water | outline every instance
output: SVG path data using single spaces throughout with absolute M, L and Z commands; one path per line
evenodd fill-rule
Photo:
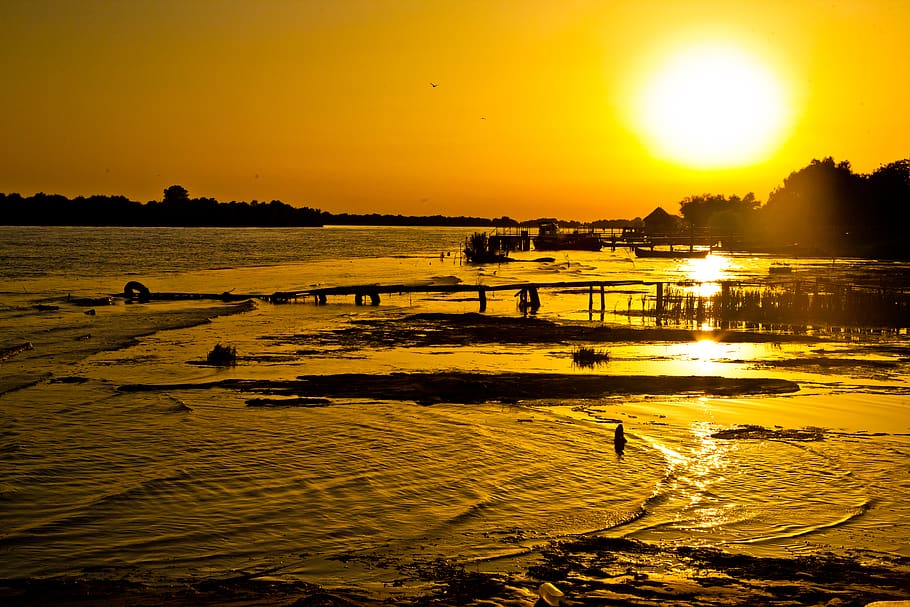
M 428 282 L 478 284 L 596 279 L 675 280 L 759 279 L 767 276 L 771 258 L 728 255 L 693 261 L 634 260 L 624 251 L 546 253 L 555 259 L 540 263 L 536 252 L 517 254 L 524 262 L 480 267 L 462 265 L 458 250 L 471 228 L 199 229 L 0 228 L 0 348 L 31 341 L 33 348 L 0 363 L 0 578 L 69 575 L 146 579 L 219 576 L 278 567 L 285 578 L 374 589 L 395 575 L 369 560 L 489 559 L 507 569 L 508 558 L 554 538 L 597 531 L 659 542 L 711 546 L 758 555 L 786 555 L 818 550 L 885 552 L 910 556 L 910 358 L 906 332 L 832 334 L 818 326 L 821 342 L 608 343 L 610 362 L 585 370 L 572 365 L 572 344 L 383 346 L 363 341 L 341 348 L 331 331 L 374 321 L 391 326 L 417 312 L 477 312 L 476 296 L 392 294 L 378 307 L 353 305 L 352 298 L 277 306 L 258 300 L 241 312 L 214 300 L 84 307 L 65 300 L 120 293 L 128 280 L 139 280 L 154 291 L 263 294 L 318 285 Z M 773 396 L 640 395 L 581 401 L 425 405 L 372 398 L 334 400 L 329 407 L 247 408 L 249 394 L 229 388 L 191 389 L 177 384 L 237 378 L 271 383 L 316 374 L 449 370 L 748 377 L 780 377 L 800 383 L 799 393 Z M 608 293 L 604 319 L 588 311 L 588 293 L 542 293 L 541 318 L 588 325 L 642 326 L 647 320 L 614 312 L 640 307 L 644 286 Z M 805 276 L 895 281 L 909 273 L 904 264 L 783 259 Z M 711 438 L 714 431 L 754 423 L 769 429 L 824 428 L 824 440 Z M 234 368 L 198 365 L 216 342 L 235 345 L 241 360 Z M 490 298 L 487 315 L 517 317 L 515 293 L 503 290 Z M 612 430 L 620 420 L 630 441 L 621 457 L 613 449 Z M 138 393 L 117 390 L 125 384 L 165 384 L 172 386 Z

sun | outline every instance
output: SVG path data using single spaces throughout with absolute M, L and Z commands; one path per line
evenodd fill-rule
M 788 119 L 787 102 L 784 88 L 780 80 L 761 60 L 738 48 L 726 44 L 691 46 L 673 53 L 671 57 L 662 63 L 645 82 L 637 101 L 638 129 L 655 155 L 675 163 L 695 168 L 717 168 L 742 166 L 760 161 L 773 153 L 786 134 Z

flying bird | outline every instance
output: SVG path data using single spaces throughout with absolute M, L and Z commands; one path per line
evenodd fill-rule
M 438 87 L 438 84 L 433 82 L 430 82 L 431 87 L 435 88 Z

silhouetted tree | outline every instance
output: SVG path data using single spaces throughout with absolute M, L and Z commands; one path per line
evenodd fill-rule
M 869 208 L 864 201 L 865 180 L 863 176 L 854 174 L 848 161 L 837 163 L 830 156 L 820 161 L 815 158 L 807 167 L 791 173 L 784 181 L 783 185 L 772 192 L 763 210 L 766 238 L 781 242 L 796 243 L 829 254 L 845 254 L 870 224 Z
M 493 219 L 492 224 L 497 227 L 509 227 L 518 226 L 519 222 L 507 216 L 503 215 L 502 217 Z
M 164 201 L 150 201 L 144 205 L 121 196 L 80 196 L 70 200 L 63 196 L 41 193 L 25 198 L 18 194 L 0 194 L 0 225 L 88 225 L 113 226 L 323 226 L 323 212 L 309 207 L 296 208 L 276 200 L 268 204 L 233 203 L 223 204 L 212 198 L 191 199 L 183 194 L 187 191 L 178 185 L 165 190 Z
M 189 201 L 189 194 L 187 189 L 179 185 L 172 185 L 164 190 L 164 195 L 162 200 L 165 204 L 185 202 Z
M 880 229 L 890 235 L 896 235 L 906 229 L 907 223 L 910 218 L 910 159 L 903 159 L 882 166 L 869 176 L 868 183 L 871 198 L 875 201 L 875 213 L 881 220 Z
M 742 232 L 751 232 L 751 250 L 797 244 L 836 255 L 853 255 L 910 259 L 910 241 L 904 231 L 910 223 L 910 158 L 887 163 L 869 175 L 854 174 L 849 162 L 835 162 L 830 156 L 791 173 L 761 207 L 752 192 L 741 197 L 706 194 L 687 197 L 680 202 L 680 211 L 689 228 L 704 230 L 721 237 Z M 67 197 L 40 192 L 30 197 L 0 193 L 0 225 L 246 226 L 395 225 L 489 227 L 518 223 L 506 216 L 495 219 L 472 217 L 334 214 L 308 207 L 296 208 L 275 199 L 268 203 L 258 201 L 221 203 L 212 198 L 190 199 L 188 191 L 178 184 L 165 188 L 163 199 L 142 204 L 120 196 Z M 600 220 L 598 227 L 642 226 L 644 221 L 639 216 L 631 220 Z M 554 217 L 523 221 L 520 226 L 535 226 Z M 561 226 L 580 225 L 574 221 L 560 220 Z
M 741 198 L 735 194 L 728 198 L 722 195 L 708 194 L 687 197 L 680 202 L 680 212 L 684 219 L 694 228 L 701 229 L 717 228 L 734 224 L 743 224 L 748 218 L 749 214 L 756 210 L 760 203 L 755 198 L 754 193 L 750 192 Z

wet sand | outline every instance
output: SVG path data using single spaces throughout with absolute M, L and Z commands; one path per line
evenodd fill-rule
M 405 316 L 397 321 L 368 319 L 355 321 L 333 330 L 296 336 L 295 341 L 331 346 L 413 347 L 451 345 L 472 345 L 482 343 L 521 344 L 552 344 L 582 342 L 690 342 L 706 339 L 731 343 L 766 343 L 770 342 L 817 343 L 821 338 L 803 333 L 788 333 L 735 330 L 725 331 L 705 331 L 675 327 L 650 327 L 638 328 L 551 321 L 543 318 L 490 316 L 477 313 L 454 314 L 444 313 L 423 313 Z
M 312 406 L 332 403 L 331 399 L 411 400 L 422 404 L 539 401 L 549 399 L 590 399 L 623 394 L 689 394 L 722 395 L 782 394 L 799 391 L 797 383 L 772 377 L 732 378 L 705 376 L 528 373 L 514 372 L 483 373 L 451 371 L 396 373 L 382 375 L 351 373 L 301 376 L 293 380 L 259 380 L 233 379 L 205 382 L 162 384 L 134 384 L 119 386 L 123 392 L 221 388 L 254 394 L 252 405 Z M 816 338 L 806 336 L 750 332 L 706 332 L 674 328 L 637 329 L 562 323 L 535 318 L 509 318 L 471 314 L 415 314 L 398 319 L 360 320 L 333 330 L 283 337 L 281 341 L 307 345 L 306 353 L 318 352 L 314 346 L 337 356 L 349 350 L 490 344 L 543 344 L 626 342 L 692 342 L 707 336 L 715 340 L 738 342 L 817 342 Z
M 349 591 L 329 590 L 313 584 L 275 579 L 276 571 L 240 574 L 230 578 L 156 585 L 119 581 L 93 581 L 86 579 L 0 581 L 0 598 L 8 605 L 71 607 L 145 605 L 151 607 L 225 606 L 242 607 L 265 606 L 347 606 L 404 605 L 408 606 L 503 605 L 519 606 L 546 605 L 537 599 L 541 583 L 549 582 L 565 594 L 559 604 L 591 606 L 612 605 L 658 605 L 674 607 L 761 605 L 767 606 L 818 605 L 829 607 L 855 607 L 878 601 L 910 600 L 910 559 L 862 555 L 850 557 L 821 554 L 785 559 L 736 555 L 709 548 L 658 545 L 631 540 L 592 536 L 551 543 L 530 556 L 524 571 L 505 573 L 482 573 L 470 565 L 441 560 L 420 565 L 374 561 L 371 565 L 394 568 L 399 576 L 383 597 L 368 596 Z M 420 583 L 420 593 L 396 592 L 394 588 Z
M 555 541 L 517 559 L 479 564 L 442 561 L 414 564 L 352 554 L 339 560 L 395 572 L 396 579 L 381 596 L 281 579 L 281 571 L 240 572 L 229 578 L 141 583 L 108 578 L 94 571 L 82 577 L 50 580 L 0 580 L 0 603 L 12 605 L 69 607 L 139 605 L 168 607 L 203 606 L 414 605 L 539 605 L 537 590 L 542 583 L 550 582 L 565 594 L 561 605 L 665 605 L 674 606 L 791 605 L 860 606 L 878 600 L 910 600 L 910 558 L 868 553 L 841 555 L 822 553 L 789 559 L 743 556 L 705 547 L 662 545 L 594 535 Z M 466 403 L 529 400 L 598 398 L 616 394 L 780 394 L 799 390 L 798 384 L 775 378 L 730 378 L 695 376 L 636 376 L 445 372 L 441 373 L 349 374 L 303 376 L 294 380 L 272 381 L 235 379 L 194 383 L 125 385 L 119 390 L 133 391 L 229 389 L 249 395 L 249 406 L 325 406 L 337 399 L 410 400 L 429 405 L 439 402 Z M 559 324 L 535 319 L 507 319 L 470 315 L 420 315 L 397 322 L 361 323 L 316 335 L 298 336 L 300 342 L 365 347 L 493 343 L 563 343 L 577 341 L 690 341 L 698 338 L 699 332 L 676 329 L 616 329 Z M 753 426 L 720 438 L 815 440 L 818 436 L 766 436 Z M 729 340 L 815 340 L 804 335 L 725 333 Z M 427 336 L 427 322 L 435 328 Z

